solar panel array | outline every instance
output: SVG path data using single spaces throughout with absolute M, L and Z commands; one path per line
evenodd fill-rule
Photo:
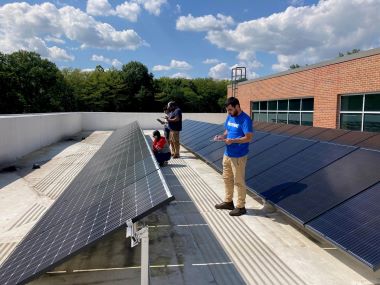
M 329 240 L 375 270 L 380 267 L 380 151 L 380 141 L 377 133 L 363 133 L 301 126 L 277 125 L 266 123 L 259 123 L 255 128 L 254 138 L 250 145 L 246 169 L 246 182 L 250 190 L 276 206 L 293 219 Z M 187 120 L 185 120 L 180 143 L 221 172 L 225 144 L 221 142 L 213 142 L 212 138 L 217 134 L 222 134 L 224 130 L 223 125 Z
M 171 194 L 155 161 L 143 134 L 137 122 L 134 122 L 114 132 L 41 219 L 15 249 L 0 268 L 0 284 L 23 284 L 50 270 L 84 248 L 96 242 L 107 235 L 126 226 L 126 221 L 130 219 L 135 222 L 142 218 L 157 208 L 169 202 L 174 198 Z

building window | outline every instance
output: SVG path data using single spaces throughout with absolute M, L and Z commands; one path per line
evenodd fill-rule
M 260 121 L 278 123 L 313 126 L 313 120 L 314 98 L 302 98 L 300 99 L 287 99 L 279 100 L 263 101 L 259 101 L 251 102 L 252 118 L 255 121 Z
M 340 128 L 342 129 L 362 131 L 376 132 L 380 132 L 380 93 L 376 94 L 371 94 L 349 95 L 344 95 L 340 97 Z

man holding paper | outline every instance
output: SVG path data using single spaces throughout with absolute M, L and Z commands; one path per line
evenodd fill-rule
M 226 146 L 223 158 L 223 176 L 225 187 L 225 198 L 223 202 L 214 206 L 217 209 L 224 209 L 231 210 L 229 214 L 232 216 L 238 216 L 246 214 L 245 203 L 246 195 L 245 174 L 245 170 L 249 148 L 249 144 L 253 137 L 253 132 L 252 121 L 248 115 L 241 110 L 239 100 L 234 97 L 229 97 L 225 105 L 228 115 L 224 125 L 225 130 L 224 134 L 215 136 L 214 141 L 225 141 Z M 236 209 L 233 202 L 233 195 L 235 186 L 238 194 Z

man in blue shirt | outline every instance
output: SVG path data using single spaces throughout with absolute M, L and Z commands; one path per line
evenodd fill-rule
M 225 198 L 223 202 L 214 206 L 218 209 L 224 209 L 233 210 L 228 213 L 232 216 L 239 216 L 246 213 L 245 204 L 246 195 L 245 174 L 245 170 L 249 145 L 253 137 L 253 132 L 252 121 L 248 115 L 241 110 L 239 100 L 234 97 L 229 97 L 225 105 L 228 115 L 224 125 L 225 131 L 223 135 L 219 135 L 215 137 L 215 140 L 223 140 L 226 144 L 226 146 L 223 158 L 223 176 L 225 187 Z M 237 187 L 238 197 L 236 208 L 234 206 L 233 199 L 234 187 Z

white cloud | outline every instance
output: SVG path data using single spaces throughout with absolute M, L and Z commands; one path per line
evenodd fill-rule
M 161 11 L 161 6 L 167 3 L 167 0 L 134 0 L 138 3 L 143 6 L 145 10 L 146 10 L 150 13 L 156 16 L 160 15 Z
M 207 59 L 202 62 L 204 64 L 216 64 L 220 62 L 218 59 Z
M 180 78 L 191 79 L 191 78 L 188 74 L 179 72 L 180 73 L 176 73 L 169 77 L 174 78 Z
M 86 69 L 81 69 L 82 72 L 91 72 L 95 70 L 94 68 L 84 68 Z
M 224 29 L 234 24 L 234 19 L 230 16 L 226 16 L 221 14 L 217 14 L 217 16 L 209 15 L 198 17 L 194 17 L 190 14 L 187 16 L 181 16 L 177 19 L 176 24 L 176 29 L 182 31 L 198 31 L 196 32 L 202 31 L 217 30 Z
M 69 55 L 66 50 L 60 48 L 55 46 L 47 48 L 49 52 L 49 54 L 48 58 L 52 59 L 53 60 L 73 61 L 76 58 L 72 55 Z
M 115 59 L 110 59 L 105 57 L 101 55 L 97 55 L 93 54 L 91 58 L 92 61 L 103 62 L 107 64 L 111 65 L 115 67 L 118 67 L 122 65 L 122 64 L 119 60 Z
M 117 6 L 115 12 L 116 15 L 122 18 L 128 19 L 129 21 L 136 22 L 140 13 L 141 10 L 139 5 L 137 3 L 131 2 L 125 2 L 122 4 Z
M 182 61 L 174 60 L 175 59 L 171 60 L 170 65 L 167 66 L 163 65 L 157 65 L 153 67 L 153 71 L 165 71 L 173 69 L 182 70 L 188 70 L 192 68 L 192 66 L 188 63 L 186 61 Z
M 109 0 L 88 0 L 86 10 L 89 15 L 98 16 L 102 16 L 113 15 L 114 13 L 114 9 L 113 11 L 112 7 L 108 1 Z
M 134 50 L 145 44 L 136 32 L 132 30 L 124 30 L 118 31 L 111 25 L 97 21 L 93 18 L 80 10 L 68 5 L 58 9 L 52 3 L 45 3 L 38 5 L 30 5 L 24 2 L 22 3 L 13 3 L 0 6 L 0 51 L 7 53 L 13 52 L 22 49 L 35 51 L 39 53 L 43 56 L 55 60 L 74 60 L 73 56 L 68 54 L 64 49 L 48 45 L 49 42 L 64 43 L 65 39 L 76 42 L 83 48 L 90 47 L 112 49 L 127 49 Z
M 60 44 L 65 44 L 65 41 L 62 39 L 58 37 L 54 37 L 49 35 L 45 37 L 44 40 L 48 42 L 52 42 Z
M 86 10 L 89 15 L 98 16 L 117 16 L 128 20 L 134 22 L 136 22 L 141 11 L 141 6 L 150 13 L 156 16 L 159 16 L 161 12 L 161 6 L 167 3 L 167 0 L 136 0 L 126 1 L 119 5 L 117 5 L 115 9 L 112 7 L 108 0 L 87 0 L 87 6 Z
M 210 68 L 208 75 L 210 77 L 216 79 L 223 79 L 227 80 L 231 79 L 231 70 L 236 67 L 241 66 L 243 65 L 239 64 L 236 64 L 232 66 L 230 66 L 226 63 L 223 62 L 216 65 Z M 251 79 L 259 77 L 257 73 L 254 72 L 251 68 L 247 67 L 246 70 L 247 74 L 246 75 L 247 79 Z
M 231 69 L 228 65 L 227 63 L 220 63 L 210 68 L 208 75 L 210 77 L 216 79 L 229 79 L 230 77 Z
M 273 66 L 274 71 L 288 69 L 290 64 L 311 64 L 322 60 L 336 57 L 339 51 L 345 51 L 357 48 L 364 50 L 380 45 L 380 29 L 376 26 L 380 19 L 380 1 L 368 0 L 333 0 L 325 1 L 321 0 L 317 5 L 298 7 L 288 7 L 284 12 L 273 14 L 268 17 L 241 23 L 233 30 L 209 31 L 206 38 L 215 45 L 222 48 L 240 53 L 261 51 L 271 53 L 277 56 L 278 63 Z

